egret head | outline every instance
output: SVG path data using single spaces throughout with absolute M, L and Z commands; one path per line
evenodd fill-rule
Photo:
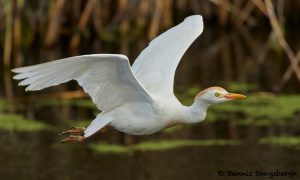
M 231 93 L 227 92 L 224 88 L 218 87 L 210 87 L 198 93 L 195 98 L 195 101 L 201 101 L 211 105 L 223 102 L 230 100 L 237 99 L 242 99 L 246 98 L 246 96 L 241 94 Z

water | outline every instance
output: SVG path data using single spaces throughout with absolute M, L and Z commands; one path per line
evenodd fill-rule
M 0 175 L 1 179 L 73 179 L 177 179 L 198 179 L 201 177 L 207 179 L 232 179 L 228 176 L 220 177 L 218 171 L 254 171 L 258 170 L 263 171 L 276 171 L 274 170 L 289 171 L 294 170 L 299 173 L 300 165 L 299 150 L 274 146 L 258 145 L 247 143 L 240 145 L 228 146 L 182 147 L 169 150 L 157 151 L 137 151 L 132 154 L 114 154 L 98 153 L 87 147 L 90 142 L 79 144 L 59 144 L 57 141 L 57 134 L 41 132 L 30 134 L 25 133 L 7 134 L 2 135 L 0 141 L 1 148 L 0 153 Z

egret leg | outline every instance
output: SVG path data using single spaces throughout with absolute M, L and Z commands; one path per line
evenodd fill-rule
M 85 128 L 83 127 L 72 127 L 71 129 L 64 131 L 60 134 L 64 135 L 68 135 L 69 136 L 61 140 L 62 143 L 69 142 L 81 142 L 85 140 L 84 134 Z
M 85 140 L 86 138 L 84 136 L 80 135 L 71 135 L 61 140 L 61 143 L 72 142 L 81 142 Z
M 60 134 L 64 135 L 83 135 L 86 128 L 84 127 L 72 127 L 71 129 L 64 131 Z

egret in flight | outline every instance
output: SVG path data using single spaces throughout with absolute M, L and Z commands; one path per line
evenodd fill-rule
M 18 68 L 11 70 L 17 74 L 13 78 L 17 80 L 23 80 L 18 84 L 21 86 L 28 86 L 25 91 L 34 91 L 61 84 L 71 80 L 76 80 L 86 93 L 88 93 L 97 107 L 101 111 L 87 128 L 81 127 L 73 128 L 63 133 L 70 135 L 61 141 L 65 142 L 82 141 L 94 134 L 102 128 L 106 126 L 111 126 L 122 132 L 134 135 L 148 135 L 177 124 L 187 124 L 200 122 L 205 119 L 207 109 L 212 105 L 226 101 L 236 99 L 241 99 L 247 97 L 240 94 L 230 93 L 220 87 L 210 87 L 198 93 L 194 99 L 194 103 L 190 106 L 185 106 L 180 103 L 173 93 L 173 85 L 175 72 L 178 64 L 187 49 L 191 44 L 203 31 L 203 25 L 202 16 L 198 15 L 193 15 L 186 18 L 181 23 L 165 32 L 150 42 L 147 48 L 143 50 L 131 67 L 128 59 L 125 55 L 117 54 L 96 54 L 76 56 L 45 63 L 26 67 Z

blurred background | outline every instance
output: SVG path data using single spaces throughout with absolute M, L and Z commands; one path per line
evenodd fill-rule
M 218 170 L 253 171 L 257 170 L 266 171 L 296 171 L 300 176 L 300 93 L 300 68 L 297 63 L 300 59 L 300 41 L 298 37 L 300 29 L 300 1 L 294 0 L 185 0 L 71 0 L 0 0 L 0 175 L 0 179 L 88 179 L 197 179 L 202 176 L 208 179 L 230 179 L 231 177 L 219 177 Z M 176 126 L 150 136 L 129 136 L 112 129 L 102 132 L 82 143 L 60 144 L 60 132 L 73 126 L 86 126 L 99 112 L 90 99 L 74 81 L 37 92 L 25 92 L 23 87 L 17 87 L 18 82 L 12 80 L 11 68 L 46 62 L 70 56 L 97 53 L 119 53 L 127 55 L 132 62 L 151 40 L 169 28 L 181 22 L 186 17 L 193 14 L 202 14 L 204 21 L 204 32 L 191 46 L 184 56 L 176 72 L 175 85 L 175 94 L 183 104 L 190 105 L 197 92 L 210 86 L 223 86 L 229 91 L 242 93 L 248 96 L 247 100 L 224 103 L 209 109 L 206 120 L 194 125 Z

